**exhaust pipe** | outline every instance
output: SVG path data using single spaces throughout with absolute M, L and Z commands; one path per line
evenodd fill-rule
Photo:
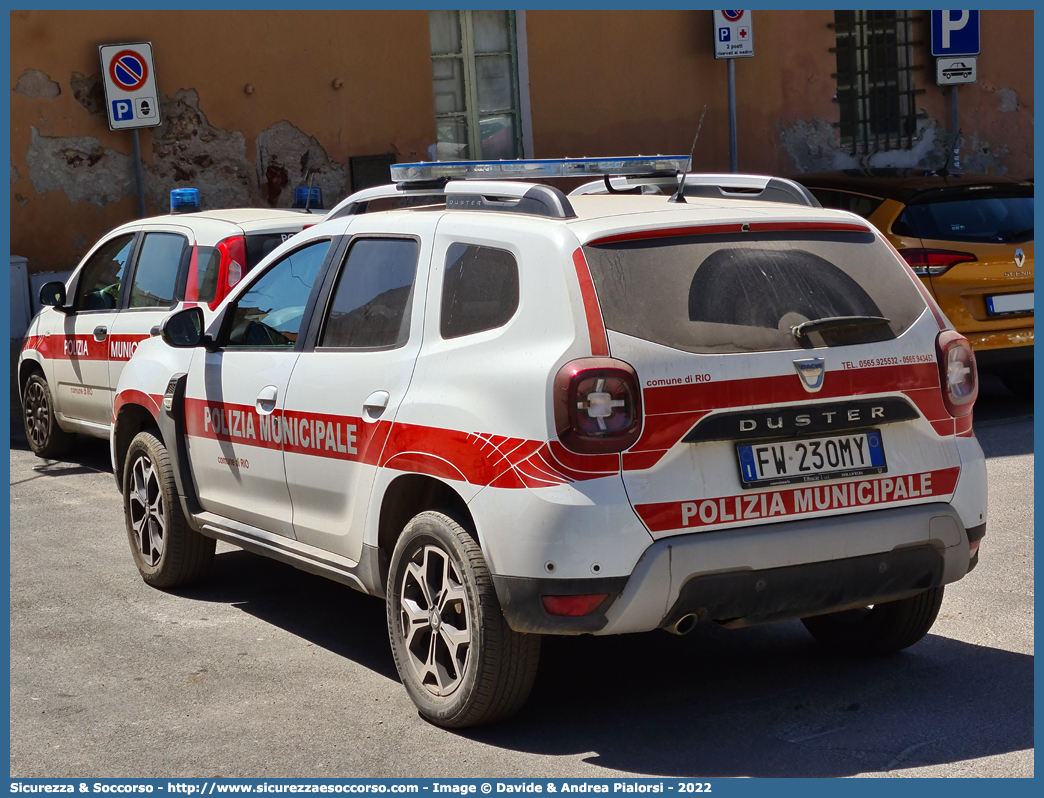
M 670 626 L 664 627 L 666 631 L 676 635 L 682 636 L 687 634 L 694 629 L 699 619 L 697 613 L 690 613 L 683 616 L 677 621 Z

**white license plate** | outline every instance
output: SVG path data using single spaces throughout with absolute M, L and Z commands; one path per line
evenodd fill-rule
M 748 488 L 860 476 L 867 474 L 885 473 L 887 469 L 880 430 L 873 430 L 854 434 L 737 445 L 742 487 Z
M 991 315 L 999 315 L 1019 313 L 1032 313 L 1034 309 L 1034 293 L 1005 294 L 986 297 L 987 312 Z

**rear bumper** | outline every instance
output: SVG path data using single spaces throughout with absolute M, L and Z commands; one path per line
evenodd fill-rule
M 508 624 L 519 632 L 557 634 L 619 634 L 668 627 L 686 615 L 740 625 L 795 618 L 906 597 L 924 589 L 956 581 L 970 571 L 969 535 L 956 509 L 944 502 L 831 517 L 676 536 L 659 540 L 648 547 L 630 575 L 616 580 L 493 577 Z M 560 618 L 546 614 L 540 595 L 604 593 L 611 594 L 593 614 L 579 618 Z M 981 537 L 985 529 L 974 529 L 971 534 Z

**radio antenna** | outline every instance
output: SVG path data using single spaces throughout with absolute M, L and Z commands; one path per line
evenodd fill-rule
M 684 187 L 687 174 L 692 168 L 692 161 L 696 145 L 707 109 L 707 105 L 705 104 L 702 111 L 696 135 L 694 139 L 689 158 L 688 169 L 682 173 L 677 193 L 667 201 L 677 203 L 686 203 L 684 196 Z

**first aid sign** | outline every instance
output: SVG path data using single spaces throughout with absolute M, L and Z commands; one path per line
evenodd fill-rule
M 98 47 L 110 129 L 115 130 L 157 126 L 161 123 L 158 102 L 158 96 L 151 42 L 105 45 Z

